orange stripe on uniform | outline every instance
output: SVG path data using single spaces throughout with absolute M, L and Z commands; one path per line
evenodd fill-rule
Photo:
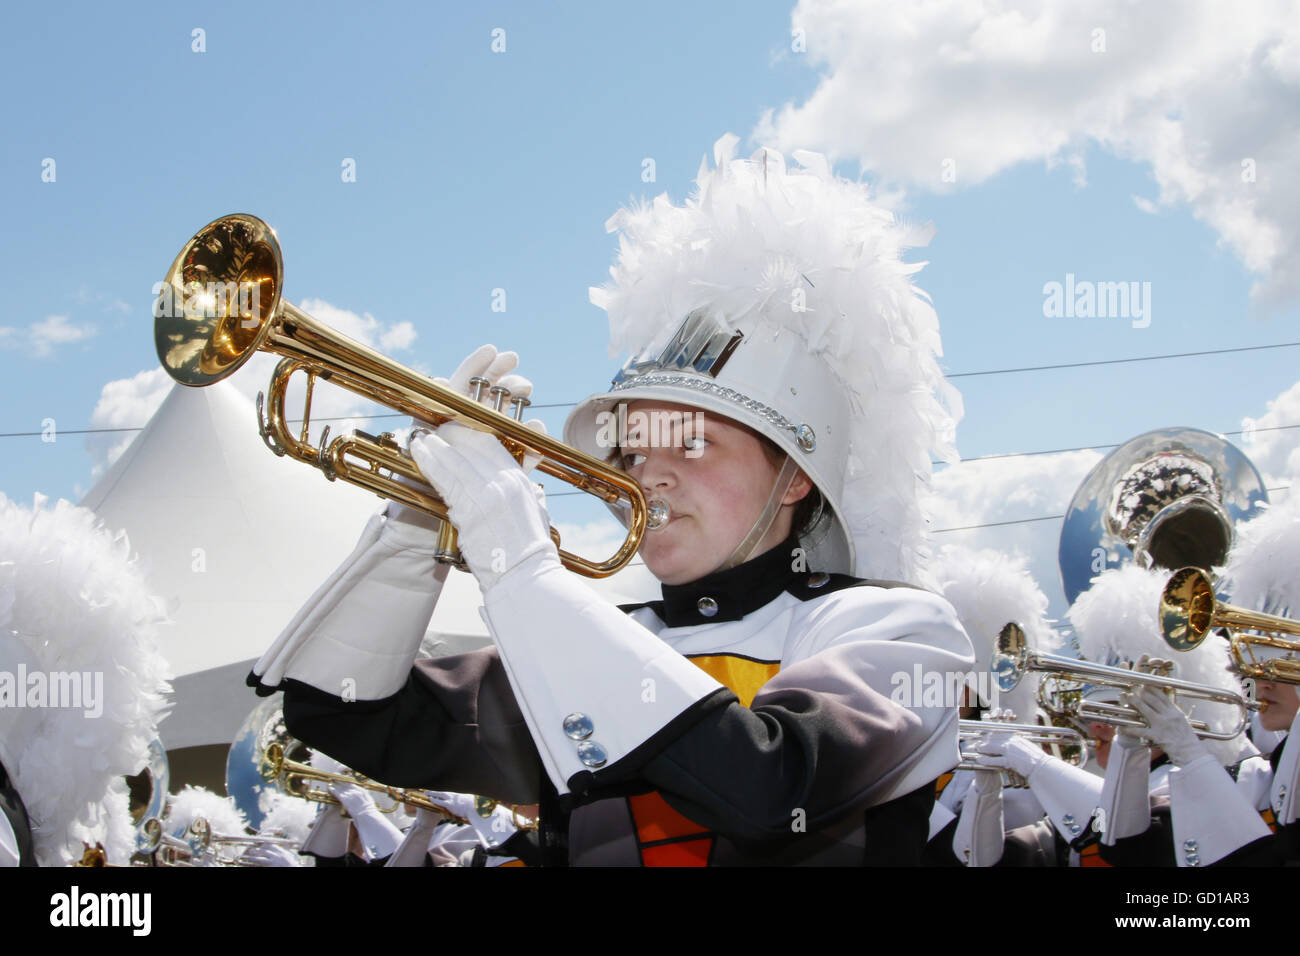
M 628 798 L 628 804 L 634 823 L 642 864 L 646 866 L 706 866 L 714 841 L 713 833 L 672 808 L 657 791 Z M 758 692 L 780 669 L 780 662 L 762 662 L 725 654 L 692 656 L 687 659 L 734 692 L 742 705 L 748 707 Z
M 680 842 L 675 842 L 641 849 L 642 865 L 649 867 L 703 867 L 708 865 L 708 858 L 713 842 L 713 837 L 703 837 Z
M 1100 843 L 1093 843 L 1080 851 L 1080 867 L 1111 867 L 1100 855 Z
M 636 824 L 637 839 L 643 844 L 693 835 L 707 835 L 709 831 L 672 808 L 657 791 L 627 798 Z

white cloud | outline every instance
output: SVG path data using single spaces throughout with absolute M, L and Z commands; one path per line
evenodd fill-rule
M 1264 476 L 1266 487 L 1281 487 L 1300 479 L 1300 426 L 1300 409 L 1300 380 L 1267 403 L 1267 411 L 1258 418 L 1243 417 L 1241 444 L 1244 451 Z
M 67 316 L 51 315 L 30 324 L 24 329 L 12 327 L 0 327 L 0 347 L 23 349 L 30 357 L 43 358 L 50 357 L 58 346 L 76 343 L 92 337 L 97 330 L 92 324 L 72 324 Z
M 417 333 L 412 323 L 404 321 L 390 327 L 380 334 L 380 347 L 384 352 L 408 349 L 415 341 Z
M 417 334 L 410 321 L 389 325 L 381 322 L 369 313 L 358 313 L 339 308 L 319 299 L 305 299 L 299 304 L 299 308 L 325 325 L 369 347 L 383 351 L 408 349 L 414 342 Z
M 1103 457 L 1098 451 L 1084 450 L 1053 455 L 1031 456 L 966 461 L 937 472 L 932 482 L 933 497 L 928 503 L 934 531 L 934 546 L 955 545 L 973 549 L 988 548 L 1023 557 L 1032 576 L 1051 601 L 1051 616 L 1062 617 L 1065 606 L 1059 578 L 1058 555 L 1061 520 L 1023 522 L 1023 519 L 1062 515 L 1087 472 Z M 976 525 L 994 525 L 1002 521 L 1018 523 L 956 531 Z
M 1145 213 L 1153 215 L 1158 214 L 1159 208 L 1155 202 L 1145 197 L 1133 195 L 1132 199 L 1136 208 Z
M 884 188 L 943 191 L 977 184 L 1016 164 L 1028 161 L 1070 164 L 1082 184 L 1084 152 L 1090 145 L 1151 166 L 1162 208 L 1187 204 L 1260 279 L 1253 293 L 1274 302 L 1300 297 L 1300 178 L 1292 174 L 1300 143 L 1300 20 L 1293 5 L 1279 0 L 1243 5 L 1197 0 L 1172 7 L 1110 0 L 1091 4 L 942 0 L 921 4 L 800 0 L 791 22 L 806 32 L 808 58 L 824 72 L 817 89 L 804 103 L 766 112 L 753 138 L 783 149 L 820 149 L 835 159 L 854 157 L 881 179 Z

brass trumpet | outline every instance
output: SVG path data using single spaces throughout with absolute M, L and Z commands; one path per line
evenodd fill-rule
M 1300 623 L 1289 618 L 1251 611 L 1218 601 L 1209 576 L 1199 568 L 1188 567 L 1173 573 L 1162 593 L 1159 611 L 1161 629 L 1167 644 L 1182 652 L 1198 647 L 1214 628 L 1244 628 L 1267 633 L 1253 634 L 1230 630 L 1228 637 L 1234 668 L 1245 678 L 1300 685 L 1300 641 L 1282 639 L 1271 634 L 1300 635 Z M 1258 660 L 1253 652 L 1257 646 L 1286 651 L 1289 657 Z
M 196 817 L 190 824 L 185 842 L 190 848 L 192 857 L 201 858 L 208 856 L 220 865 L 248 866 L 255 865 L 242 861 L 242 855 L 247 849 L 262 845 L 278 845 L 296 850 L 300 847 L 297 841 L 283 837 L 217 834 L 212 831 L 209 821 L 202 817 Z M 221 847 L 243 847 L 239 854 L 223 856 L 220 851 Z
M 1049 713 L 1082 722 L 1096 721 L 1122 727 L 1149 728 L 1144 717 L 1130 705 L 1086 700 L 1080 692 L 1080 683 L 1114 687 L 1126 692 L 1142 687 L 1152 687 L 1172 694 L 1175 698 L 1226 704 L 1239 708 L 1240 716 L 1237 726 L 1229 732 L 1214 731 L 1202 720 L 1188 721 L 1197 737 L 1227 741 L 1242 733 L 1249 719 L 1249 712 L 1260 710 L 1260 704 L 1232 691 L 1176 679 L 1163 674 L 1097 664 L 1087 661 L 1030 651 L 1023 630 L 1012 621 L 999 632 L 991 669 L 1001 690 L 1010 692 L 1029 670 L 1045 673 L 1039 687 L 1039 702 Z M 1075 685 L 1062 687 L 1061 682 Z
M 959 742 L 981 742 L 991 735 L 1011 733 L 1031 743 L 1050 748 L 1054 755 L 1080 768 L 1086 767 L 1088 759 L 1087 745 L 1083 734 L 1072 728 L 1033 724 L 1020 724 L 997 718 L 982 720 L 959 720 Z M 981 761 L 981 756 L 962 749 L 962 759 L 955 769 L 976 771 L 994 769 Z M 1027 782 L 1020 775 L 1010 771 L 1003 771 L 1004 785 L 1019 788 L 1027 787 Z
M 278 780 L 284 792 L 300 798 L 326 804 L 339 805 L 338 799 L 326 791 L 312 788 L 307 782 L 311 780 L 354 785 L 373 792 L 381 793 L 398 802 L 437 813 L 449 820 L 467 826 L 469 821 L 446 807 L 432 801 L 420 791 L 399 789 L 364 777 L 329 772 L 285 758 L 283 747 L 280 743 L 270 743 L 264 752 L 262 775 L 267 780 Z
M 286 455 L 320 469 L 330 480 L 339 478 L 443 520 L 438 557 L 453 564 L 460 561 L 445 504 L 428 485 L 412 458 L 388 434 L 374 436 L 358 431 L 329 441 L 326 426 L 316 447 L 309 443 L 311 394 L 317 377 L 435 426 L 452 421 L 495 435 L 519 461 L 526 455 L 541 457 L 537 469 L 613 505 L 622 502 L 629 508 L 627 536 L 614 555 L 603 561 L 591 561 L 560 549 L 560 559 L 571 570 L 590 577 L 606 577 L 623 567 L 636 554 L 647 526 L 647 506 L 639 485 L 625 474 L 557 440 L 529 429 L 520 419 L 529 401 L 498 387 L 491 389 L 495 409 L 437 384 L 430 379 L 329 328 L 282 299 L 283 259 L 276 234 L 265 222 L 251 215 L 237 214 L 218 219 L 201 229 L 181 250 L 164 279 L 155 309 L 155 344 L 162 366 L 180 384 L 202 387 L 227 377 L 259 350 L 284 356 L 273 374 L 265 403 L 258 397 L 258 429 L 265 443 L 278 456 Z M 301 370 L 306 376 L 307 397 L 300 432 L 295 436 L 288 427 L 284 402 L 290 378 Z M 513 418 L 500 411 L 508 400 Z

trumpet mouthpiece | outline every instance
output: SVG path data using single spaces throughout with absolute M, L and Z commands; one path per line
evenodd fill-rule
M 654 498 L 647 501 L 647 530 L 652 531 L 660 530 L 668 524 L 671 518 L 671 509 L 667 502 L 660 498 Z

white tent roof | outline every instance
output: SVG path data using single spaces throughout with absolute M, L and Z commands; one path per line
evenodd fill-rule
M 343 482 L 328 482 L 316 469 L 274 457 L 257 436 L 254 407 L 229 382 L 200 389 L 176 385 L 151 420 L 81 503 L 96 512 L 110 529 L 124 529 L 153 590 L 167 601 L 170 623 L 159 627 L 160 646 L 175 675 L 176 707 L 160 728 L 167 748 L 229 742 L 256 700 L 241 678 L 312 593 L 353 547 L 369 515 L 383 505 L 378 498 Z M 478 614 L 481 596 L 471 576 L 453 572 L 439 601 L 426 641 L 451 654 L 486 642 L 488 633 Z M 609 581 L 595 585 L 614 602 L 627 601 Z

